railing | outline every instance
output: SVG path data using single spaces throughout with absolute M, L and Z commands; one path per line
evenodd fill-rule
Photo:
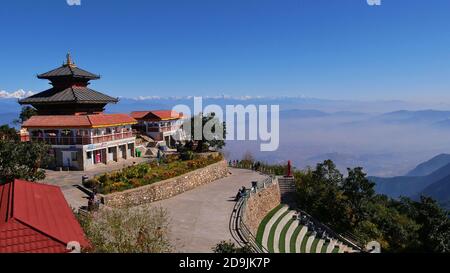
M 259 181 L 250 189 L 246 190 L 244 196 L 239 199 L 236 205 L 235 227 L 239 237 L 242 242 L 246 245 L 250 246 L 254 253 L 269 253 L 269 251 L 257 242 L 255 235 L 253 234 L 245 223 L 246 211 L 247 202 L 251 195 L 257 193 L 261 189 L 265 188 L 273 183 L 274 179 L 273 177 L 267 177 L 265 180 Z
M 339 241 L 361 252 L 366 252 L 365 248 L 364 247 L 361 243 L 359 243 L 360 240 L 354 235 L 350 233 L 341 234 L 336 232 L 332 229 L 326 225 L 320 222 L 307 213 L 299 209 L 295 209 L 302 214 L 300 215 L 305 215 L 307 216 L 309 221 L 313 223 L 315 227 L 319 228 L 326 231 L 326 233 L 330 235 L 331 238 Z
M 132 132 L 127 132 L 125 133 L 120 133 L 107 135 L 90 137 L 88 136 L 78 137 L 80 136 L 74 137 L 31 137 L 31 141 L 41 141 L 51 145 L 81 145 L 96 144 L 106 142 L 123 139 L 134 137 Z
M 44 137 L 31 137 L 31 140 L 34 141 L 45 142 L 46 144 L 53 145 L 84 145 L 91 144 L 91 141 L 89 137 Z
M 89 144 L 94 144 L 106 142 L 123 139 L 134 137 L 132 132 L 127 132 L 125 133 L 119 133 L 107 135 L 99 136 L 94 136 L 91 143 Z
M 274 183 L 275 177 L 271 176 L 251 186 L 253 187 L 247 190 L 243 197 L 239 199 L 235 209 L 236 213 L 235 220 L 235 227 L 241 241 L 245 244 L 250 246 L 255 253 L 269 253 L 269 251 L 257 242 L 255 235 L 250 230 L 245 223 L 246 206 L 248 200 L 252 194 L 255 194 L 259 191 Z M 364 245 L 360 243 L 360 240 L 354 235 L 349 233 L 341 234 L 334 231 L 305 212 L 301 210 L 297 209 L 301 214 L 306 215 L 311 222 L 316 226 L 327 232 L 331 238 L 339 241 L 361 252 L 366 252 Z
M 148 132 L 168 132 L 175 131 L 181 128 L 178 126 L 165 126 L 163 127 L 148 127 Z

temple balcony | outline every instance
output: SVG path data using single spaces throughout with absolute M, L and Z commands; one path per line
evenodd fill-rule
M 66 136 L 62 137 L 52 136 L 31 136 L 31 141 L 42 141 L 50 145 L 84 145 L 95 144 L 113 141 L 117 140 L 126 139 L 134 137 L 133 132 L 125 132 L 121 133 L 117 133 L 105 135 L 97 136 L 70 136 L 66 137 Z

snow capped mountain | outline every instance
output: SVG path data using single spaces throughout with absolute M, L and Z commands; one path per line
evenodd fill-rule
M 20 89 L 14 92 L 10 92 L 12 93 L 2 90 L 0 92 L 0 98 L 14 98 L 18 99 L 28 97 L 34 94 L 32 91 L 25 91 L 22 89 Z

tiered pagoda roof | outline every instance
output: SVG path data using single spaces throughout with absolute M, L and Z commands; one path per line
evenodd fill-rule
M 38 79 L 48 79 L 53 87 L 47 90 L 18 101 L 22 105 L 30 104 L 38 110 L 39 114 L 48 114 L 61 115 L 85 113 L 86 114 L 99 113 L 104 111 L 104 107 L 109 103 L 117 103 L 118 99 L 109 96 L 89 88 L 88 87 L 90 80 L 95 80 L 100 79 L 100 76 L 77 67 L 68 53 L 66 62 L 60 67 L 48 72 L 38 75 Z

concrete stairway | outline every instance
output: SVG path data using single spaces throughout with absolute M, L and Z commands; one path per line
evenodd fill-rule
M 295 196 L 296 188 L 295 181 L 293 177 L 279 177 L 278 179 L 278 183 L 280 191 L 282 203 L 286 204 L 290 204 L 294 202 L 295 202 Z

